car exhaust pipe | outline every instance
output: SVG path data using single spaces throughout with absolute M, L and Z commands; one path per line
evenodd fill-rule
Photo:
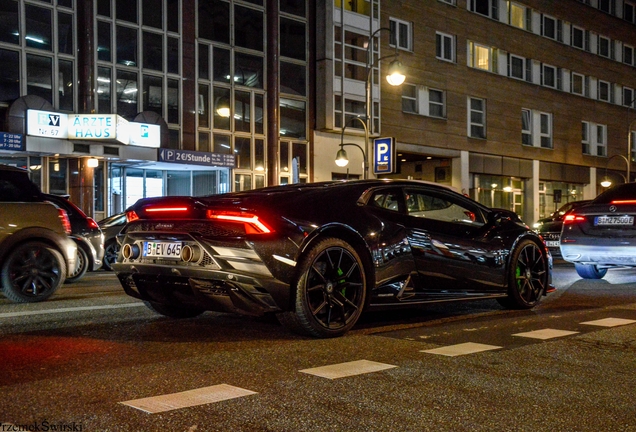
M 197 245 L 187 245 L 182 248 L 181 255 L 181 259 L 186 262 L 191 262 L 196 263 L 200 262 L 203 255 L 201 248 Z
M 133 260 L 139 258 L 141 252 L 139 246 L 135 244 L 125 244 L 122 248 L 122 256 L 126 259 Z

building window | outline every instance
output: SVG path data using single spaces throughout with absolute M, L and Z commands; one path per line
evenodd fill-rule
M 598 9 L 606 13 L 610 14 L 614 14 L 615 10 L 615 0 L 599 0 L 598 3 Z
M 436 58 L 443 60 L 453 62 L 455 61 L 455 36 L 437 32 L 436 35 Z
M 582 124 L 582 150 L 583 154 L 606 157 L 607 155 L 607 125 L 597 124 L 591 122 L 583 121 Z
M 412 23 L 394 18 L 390 18 L 390 46 L 399 48 L 400 49 L 408 51 L 412 51 Z
M 456 5 L 456 0 L 439 0 L 439 1 L 452 5 Z
M 571 44 L 572 46 L 580 49 L 585 50 L 586 46 L 585 45 L 585 34 L 586 34 L 585 30 L 575 26 L 571 26 Z
M 629 65 L 634 65 L 634 47 L 627 45 L 623 45 L 623 62 Z
M 584 75 L 572 72 L 571 77 L 571 93 L 583 96 L 585 95 L 585 79 Z
M 628 106 L 633 108 L 636 107 L 636 99 L 634 89 L 629 88 L 624 86 L 623 91 L 623 104 L 624 106 Z
M 432 117 L 445 118 L 445 93 L 440 90 L 427 88 L 422 86 L 418 86 L 411 84 L 402 84 L 402 108 L 403 112 L 423 115 Z
M 548 87 L 553 88 L 557 88 L 557 68 L 553 66 L 542 64 L 542 85 Z
M 633 3 L 626 1 L 625 0 L 623 7 L 623 18 L 628 21 L 632 23 L 636 22 L 636 5 Z
M 476 13 L 495 19 L 499 19 L 498 8 L 498 0 L 469 0 L 469 10 Z
M 522 109 L 522 144 L 531 146 L 533 145 L 532 134 L 532 114 L 531 110 L 526 109 Z
M 542 25 L 541 32 L 542 36 L 552 39 L 557 40 L 557 20 L 549 16 L 543 15 L 542 18 Z
M 585 154 L 591 154 L 590 149 L 590 141 L 589 137 L 590 133 L 590 126 L 588 122 L 583 121 L 582 124 L 582 153 Z
M 553 148 L 552 141 L 552 115 L 547 113 L 540 113 L 540 142 L 542 148 Z
M 602 56 L 607 58 L 611 58 L 611 43 L 610 39 L 599 35 L 598 40 L 598 54 Z
M 525 73 L 526 71 L 525 58 L 510 54 L 509 57 L 508 71 L 508 75 L 512 78 L 520 79 L 521 81 L 526 79 Z
M 610 102 L 610 90 L 611 86 L 609 82 L 599 80 L 598 83 L 598 100 L 604 101 L 606 102 Z
M 484 99 L 472 98 L 468 98 L 468 131 L 469 137 L 485 139 L 486 137 L 486 102 Z
M 468 66 L 475 68 L 493 72 L 496 71 L 496 63 L 494 53 L 494 49 L 490 47 L 482 45 L 469 41 L 469 53 Z
M 596 125 L 596 131 L 597 129 L 596 138 L 596 156 L 607 156 L 607 125 Z
M 521 29 L 525 29 L 525 25 L 526 21 L 525 20 L 526 8 L 518 4 L 509 1 L 508 5 L 509 21 L 510 25 Z

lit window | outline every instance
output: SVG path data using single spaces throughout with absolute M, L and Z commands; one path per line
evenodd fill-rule
M 510 25 L 522 29 L 526 29 L 526 8 L 518 4 L 510 2 L 509 7 L 509 15 Z
M 469 59 L 469 66 L 471 67 L 489 71 L 494 71 L 496 70 L 494 58 L 494 49 L 490 47 L 474 43 L 475 42 L 469 42 L 469 50 L 470 54 Z

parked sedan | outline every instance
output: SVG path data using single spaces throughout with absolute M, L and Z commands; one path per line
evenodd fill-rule
M 603 278 L 609 268 L 624 267 L 636 267 L 636 228 L 634 221 L 636 214 L 636 183 L 629 183 L 616 186 L 601 194 L 589 204 L 577 209 L 565 216 L 560 242 L 561 253 L 564 259 L 573 263 L 579 276 L 586 279 L 598 279 Z
M 575 201 L 564 204 L 548 218 L 540 219 L 535 226 L 537 230 L 543 237 L 553 257 L 561 257 L 560 246 L 560 238 L 563 224 L 563 220 L 566 214 L 577 208 L 590 202 L 592 200 L 582 200 L 580 201 Z
M 71 232 L 70 237 L 77 243 L 77 258 L 74 270 L 70 270 L 65 282 L 74 282 L 82 278 L 87 271 L 94 271 L 101 267 L 104 254 L 104 238 L 101 230 L 95 221 L 89 217 L 78 207 L 62 195 L 44 194 L 45 199 L 65 210 L 68 215 L 71 225 Z
M 166 197 L 142 199 L 127 210 L 128 223 L 122 232 L 121 255 L 113 267 L 126 293 L 145 301 L 147 306 L 161 314 L 176 318 L 196 316 L 207 310 L 235 312 L 252 315 L 277 314 L 280 321 L 298 332 L 318 337 L 332 337 L 342 335 L 354 326 L 363 310 L 406 307 L 429 302 L 493 298 L 510 308 L 532 308 L 553 288 L 551 281 L 551 257 L 541 237 L 524 224 L 514 212 L 488 208 L 446 187 L 425 182 L 394 180 L 363 180 L 287 185 L 205 197 Z

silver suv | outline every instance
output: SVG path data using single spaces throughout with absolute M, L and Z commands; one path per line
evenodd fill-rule
M 70 222 L 65 211 L 46 201 L 38 187 L 30 181 L 26 170 L 4 165 L 0 165 L 0 286 L 4 295 L 13 302 L 36 302 L 48 299 L 64 282 L 69 273 L 69 269 L 75 269 L 77 249 L 75 243 L 67 236 L 70 232 Z

